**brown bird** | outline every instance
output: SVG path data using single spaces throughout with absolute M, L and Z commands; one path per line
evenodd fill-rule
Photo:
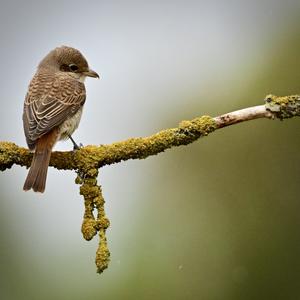
M 57 141 L 70 138 L 74 145 L 74 148 L 78 148 L 71 135 L 78 126 L 80 121 L 83 106 L 86 99 L 86 94 L 84 80 L 87 76 L 99 78 L 98 74 L 89 68 L 87 61 L 79 51 L 71 47 L 63 46 L 54 49 L 42 60 L 38 66 L 37 71 L 30 83 L 24 104 L 23 119 L 23 125 L 27 143 L 30 150 L 34 151 L 32 163 L 23 187 L 25 191 L 32 189 L 36 192 L 44 192 L 45 188 L 48 167 L 52 150 Z

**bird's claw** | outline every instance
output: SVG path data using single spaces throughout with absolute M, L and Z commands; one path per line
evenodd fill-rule
M 75 142 L 73 145 L 73 151 L 79 150 L 79 149 L 83 147 L 83 144 L 81 143 L 80 142 L 78 146 Z
M 73 144 L 73 151 L 78 150 L 83 147 L 83 145 L 81 142 L 78 147 L 77 143 L 74 141 L 74 140 L 71 135 L 68 135 L 69 138 Z

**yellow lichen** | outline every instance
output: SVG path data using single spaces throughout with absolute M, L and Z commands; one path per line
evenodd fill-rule
M 107 242 L 104 229 L 103 229 L 99 231 L 99 237 L 100 239 L 97 251 L 96 252 L 96 257 L 95 262 L 97 267 L 97 271 L 98 273 L 102 273 L 108 266 L 110 259 L 110 252 L 107 246 Z
M 13 143 L 9 142 L 0 142 L 0 170 L 3 171 L 8 168 L 10 168 L 14 164 L 18 164 L 22 166 L 30 166 L 32 157 L 32 154 L 27 149 L 20 147 Z
M 212 117 L 208 116 L 201 116 L 203 117 L 192 119 L 194 120 L 188 121 L 182 121 L 179 125 L 179 129 L 184 130 L 190 133 L 196 133 L 201 136 L 205 136 L 212 132 L 216 129 L 216 125 L 214 120 Z
M 300 116 L 300 97 L 299 95 L 295 95 L 285 96 L 280 97 L 273 95 L 268 95 L 265 99 L 265 105 L 267 110 L 271 112 L 272 112 L 274 118 L 284 119 L 289 118 L 296 116 Z
M 88 241 L 92 239 L 97 233 L 97 223 L 94 218 L 89 218 L 85 217 L 83 221 L 81 230 L 83 235 L 84 239 Z
M 77 177 L 76 181 L 81 185 L 80 190 L 80 194 L 84 196 L 85 211 L 81 230 L 84 238 L 87 240 L 91 240 L 99 231 L 99 236 L 100 240 L 98 249 L 96 253 L 96 260 L 97 272 L 100 273 L 108 266 L 110 254 L 107 245 L 106 235 L 106 230 L 109 226 L 110 223 L 108 219 L 105 214 L 104 205 L 105 201 L 102 195 L 102 190 L 100 186 L 101 185 L 97 185 L 97 177 L 98 172 L 93 172 L 95 175 L 95 177 L 90 177 L 86 174 L 82 174 Z M 95 208 L 97 211 L 97 215 L 96 220 L 93 213 L 93 211 Z

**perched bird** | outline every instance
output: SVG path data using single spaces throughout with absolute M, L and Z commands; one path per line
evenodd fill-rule
M 34 151 L 32 163 L 23 187 L 25 191 L 32 189 L 36 192 L 44 192 L 45 188 L 48 167 L 52 150 L 57 141 L 70 138 L 74 144 L 74 148 L 78 148 L 71 135 L 79 124 L 86 95 L 84 81 L 87 76 L 92 77 L 99 78 L 98 74 L 89 68 L 87 61 L 79 51 L 73 48 L 64 46 L 53 49 L 38 65 L 37 71 L 30 83 L 24 103 L 23 120 L 23 125 L 27 143 L 30 150 Z

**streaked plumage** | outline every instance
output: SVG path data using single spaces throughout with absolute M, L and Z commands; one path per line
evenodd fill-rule
M 45 188 L 46 175 L 52 149 L 57 140 L 68 138 L 78 126 L 80 121 L 82 110 L 86 97 L 86 93 L 83 79 L 87 76 L 94 77 L 98 77 L 97 73 L 89 69 L 87 61 L 78 50 L 70 47 L 62 46 L 51 51 L 41 62 L 36 73 L 31 81 L 24 103 L 23 122 L 26 139 L 29 149 L 35 151 L 31 167 L 24 185 L 24 190 L 28 190 L 32 188 L 35 191 L 43 192 Z
M 61 126 L 65 120 L 74 116 L 80 108 L 81 110 L 86 97 L 85 87 L 83 83 L 65 74 L 55 74 L 45 70 L 41 70 L 34 76 L 30 84 L 28 93 L 25 99 L 23 119 L 25 134 L 28 146 L 32 150 L 34 149 L 35 141 L 56 126 Z

